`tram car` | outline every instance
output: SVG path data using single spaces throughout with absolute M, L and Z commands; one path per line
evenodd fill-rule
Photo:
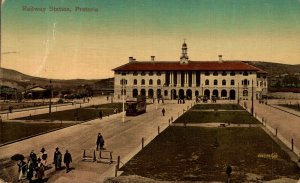
M 146 97 L 140 96 L 135 97 L 137 98 L 127 98 L 126 101 L 126 116 L 135 116 L 146 112 Z

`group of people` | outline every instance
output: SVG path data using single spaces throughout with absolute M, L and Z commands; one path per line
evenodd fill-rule
M 19 177 L 18 178 L 19 181 L 27 179 L 31 182 L 34 176 L 37 180 L 37 182 L 43 182 L 43 179 L 45 170 L 49 169 L 47 162 L 48 158 L 48 155 L 45 149 L 46 148 L 42 148 L 39 155 L 38 155 L 32 150 L 30 154 L 27 159 L 27 162 L 24 161 L 24 157 L 22 155 L 21 157 L 17 164 L 18 166 Z M 62 153 L 60 152 L 58 147 L 57 147 L 54 153 L 54 157 L 53 164 L 55 164 L 55 169 L 58 170 L 62 169 L 61 163 L 62 161 Z M 64 162 L 66 166 L 66 172 L 68 173 L 70 169 L 70 163 L 72 162 L 72 158 L 70 153 L 66 149 L 66 153 L 64 155 Z

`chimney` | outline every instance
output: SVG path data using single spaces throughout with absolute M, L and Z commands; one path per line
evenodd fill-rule
M 155 56 L 151 56 L 151 61 L 155 62 L 153 61 L 155 61 Z
M 219 57 L 219 61 L 220 63 L 223 62 L 222 57 L 222 55 L 218 55 Z
M 136 60 L 135 58 L 131 57 L 129 57 L 129 62 L 132 62 Z
M 133 61 L 133 57 L 129 57 L 129 62 L 132 62 Z

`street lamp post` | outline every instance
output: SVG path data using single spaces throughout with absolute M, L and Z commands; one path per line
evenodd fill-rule
M 124 124 L 125 120 L 125 100 L 124 97 L 125 99 L 124 92 L 125 94 L 124 87 L 125 89 L 124 83 L 125 79 L 123 77 L 122 82 L 122 106 L 123 110 L 122 115 L 122 121 Z
M 251 102 L 252 100 L 251 113 L 253 116 L 254 112 L 254 95 L 253 97 L 254 89 L 254 85 L 253 84 L 254 82 L 252 78 L 252 95 Z
M 49 115 L 51 112 L 51 106 L 52 92 L 52 82 L 50 79 L 50 91 L 49 104 Z

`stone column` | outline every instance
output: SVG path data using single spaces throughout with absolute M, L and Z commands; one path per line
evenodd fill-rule
M 196 85 L 196 72 L 193 71 L 192 74 L 192 87 L 195 87 Z
M 183 73 L 185 74 L 185 82 L 184 86 L 187 87 L 188 83 L 187 81 L 188 79 L 188 73 L 187 72 Z
M 181 84 L 181 73 L 179 72 L 177 72 L 177 88 L 179 86 L 180 88 Z

